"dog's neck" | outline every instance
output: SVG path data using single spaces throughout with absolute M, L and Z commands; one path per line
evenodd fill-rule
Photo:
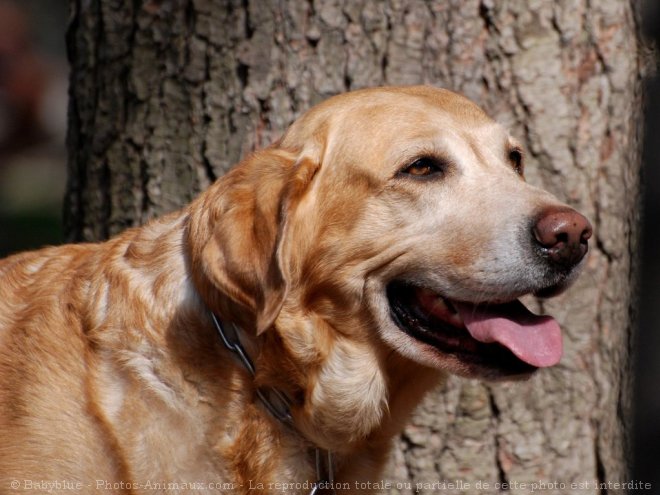
M 239 362 L 254 379 L 256 371 L 252 360 L 242 344 L 241 337 L 242 332 L 240 328 L 232 324 L 228 325 L 223 324 L 215 314 L 211 312 L 213 322 L 221 340 L 228 351 L 232 352 Z M 285 427 L 295 431 L 295 426 L 291 411 L 291 399 L 275 388 L 267 388 L 255 387 L 256 395 L 268 412 Z M 316 471 L 316 480 L 311 486 L 310 494 L 322 490 L 335 494 L 334 485 L 334 472 L 335 468 L 332 452 L 323 449 L 316 446 L 314 452 Z M 328 490 L 323 489 L 328 486 Z
M 383 347 L 372 342 L 349 342 L 337 337 L 340 333 L 317 315 L 299 314 L 293 306 L 285 305 L 276 325 L 260 336 L 251 338 L 261 341 L 254 346 L 259 349 L 256 362 L 258 384 L 277 388 L 293 398 L 292 410 L 297 431 L 315 445 L 334 453 L 338 481 L 352 479 L 359 475 L 366 481 L 380 473 L 388 459 L 393 438 L 399 434 L 415 408 L 429 390 L 438 384 L 442 376 L 437 370 L 423 367 L 392 351 L 374 355 L 371 350 Z M 299 349 L 306 349 L 303 354 L 297 356 L 287 343 L 295 339 Z M 369 324 L 365 318 L 363 325 Z
M 323 460 L 320 467 L 316 463 L 316 479 L 322 483 L 327 479 L 328 470 L 332 470 L 337 484 L 358 481 L 373 481 L 381 472 L 389 457 L 392 439 L 400 432 L 409 416 L 427 391 L 438 383 L 439 375 L 435 369 L 423 368 L 392 352 L 383 358 L 381 371 L 387 375 L 386 388 L 378 391 L 383 397 L 369 399 L 370 390 L 364 396 L 352 390 L 346 390 L 347 395 L 353 393 L 357 399 L 367 399 L 353 418 L 346 418 L 339 424 L 327 424 L 328 431 L 323 431 L 323 425 L 316 421 L 327 417 L 328 411 L 341 412 L 341 408 L 347 406 L 337 402 L 338 396 L 331 390 L 320 394 L 328 393 L 328 400 L 320 404 L 311 399 L 300 401 L 302 387 L 297 387 L 290 378 L 297 373 L 283 375 L 283 370 L 291 371 L 291 367 L 286 364 L 287 351 L 281 345 L 282 341 L 279 330 L 271 329 L 271 333 L 260 337 L 252 336 L 247 332 L 239 331 L 241 338 L 256 354 L 257 368 L 250 364 L 246 366 L 241 354 L 247 354 L 244 348 L 237 352 L 235 348 L 235 336 L 220 335 L 221 340 L 230 340 L 228 348 L 237 358 L 236 363 L 255 377 L 254 390 L 258 390 L 263 386 L 266 396 L 254 395 L 262 402 L 264 414 L 273 416 L 283 427 L 282 431 L 301 437 L 312 446 L 318 459 L 327 459 L 327 453 L 332 452 L 332 461 Z M 360 425 L 357 415 L 378 418 L 367 433 L 356 432 L 355 425 Z M 270 354 L 278 356 L 283 368 L 276 370 L 271 368 L 260 372 L 259 363 L 268 366 Z M 280 399 L 273 400 L 269 390 L 287 396 L 286 415 L 283 412 Z M 369 378 L 358 374 L 355 378 L 361 381 Z M 319 393 L 307 383 L 312 395 Z M 294 408 L 294 413 L 289 417 L 288 407 Z M 300 452 L 310 457 L 310 450 Z M 347 384 L 339 382 L 338 388 Z M 284 392 L 277 389 L 278 383 Z M 367 410 L 371 406 L 375 410 Z

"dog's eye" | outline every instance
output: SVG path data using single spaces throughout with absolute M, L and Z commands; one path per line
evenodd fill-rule
M 444 172 L 445 167 L 444 163 L 434 158 L 428 157 L 424 157 L 416 160 L 412 163 L 401 170 L 400 174 L 421 178 L 425 178 L 441 174 Z
M 524 171 L 523 158 L 522 150 L 518 148 L 514 148 L 509 151 L 509 159 L 513 165 L 514 170 L 518 175 L 522 176 Z

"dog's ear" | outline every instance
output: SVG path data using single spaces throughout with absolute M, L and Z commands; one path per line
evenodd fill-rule
M 289 289 L 290 278 L 280 252 L 280 248 L 289 234 L 289 218 L 311 183 L 320 161 L 271 148 L 250 156 L 217 182 L 190 206 L 188 232 L 193 278 L 205 302 L 222 317 L 230 319 L 240 325 L 254 327 L 259 334 L 272 325 L 280 312 Z

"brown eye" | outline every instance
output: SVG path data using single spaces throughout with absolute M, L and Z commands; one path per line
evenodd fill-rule
M 412 163 L 401 170 L 400 174 L 410 176 L 417 178 L 428 178 L 443 174 L 445 168 L 444 163 L 434 158 L 428 157 L 424 157 L 416 160 Z
M 518 175 L 522 176 L 524 171 L 523 158 L 522 149 L 514 148 L 509 151 L 509 159 L 513 165 L 514 170 Z

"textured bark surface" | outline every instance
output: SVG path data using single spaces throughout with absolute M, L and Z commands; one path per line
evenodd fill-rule
M 590 217 L 597 231 L 586 271 L 574 288 L 560 298 L 536 304 L 556 316 L 564 328 L 566 352 L 560 366 L 540 372 L 528 382 L 491 385 L 454 378 L 422 405 L 399 441 L 387 477 L 394 482 L 394 492 L 419 493 L 500 493 L 508 482 L 512 493 L 530 493 L 530 483 L 546 483 L 544 493 L 624 493 L 616 489 L 601 490 L 597 482 L 626 482 L 627 426 L 629 415 L 631 314 L 639 171 L 638 121 L 642 66 L 633 3 L 622 0 L 511 0 L 462 0 L 440 1 L 402 0 L 133 0 L 72 0 L 68 44 L 72 67 L 69 145 L 70 167 L 66 225 L 71 240 L 97 240 L 184 204 L 249 151 L 269 144 L 303 110 L 333 94 L 365 86 L 426 83 L 459 91 L 476 101 L 526 145 L 528 181 L 545 187 Z M 453 490 L 437 482 L 464 482 Z

